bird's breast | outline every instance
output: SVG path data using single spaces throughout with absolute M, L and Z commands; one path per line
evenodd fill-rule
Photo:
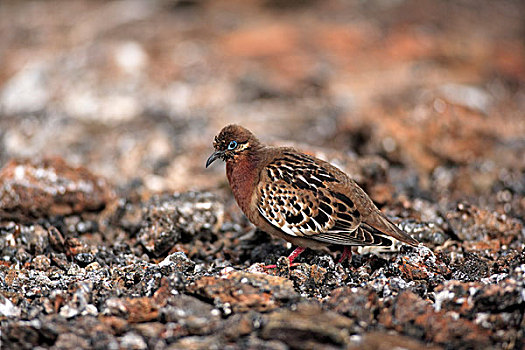
M 227 162 L 226 167 L 227 178 L 234 196 L 238 204 L 245 214 L 248 216 L 253 209 L 251 203 L 253 194 L 259 177 L 258 174 L 257 163 L 247 158 L 241 158 L 234 161 Z

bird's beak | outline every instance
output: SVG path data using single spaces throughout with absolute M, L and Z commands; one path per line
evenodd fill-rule
M 221 157 L 224 153 L 224 151 L 216 151 L 207 159 L 206 164 L 206 168 L 216 160 L 216 159 Z

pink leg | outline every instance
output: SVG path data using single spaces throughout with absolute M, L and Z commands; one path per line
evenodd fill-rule
M 292 264 L 293 260 L 303 252 L 306 248 L 302 247 L 297 247 L 288 257 L 289 263 L 290 261 L 290 266 L 293 266 L 297 264 Z M 275 268 L 278 266 L 276 265 L 267 265 L 263 267 L 267 269 Z
M 341 263 L 346 259 L 350 260 L 352 256 L 352 254 L 351 247 L 347 246 L 344 246 L 344 250 L 342 255 L 338 262 L 339 263 Z
M 290 264 L 292 263 L 294 259 L 302 253 L 306 248 L 302 247 L 297 247 L 288 257 Z

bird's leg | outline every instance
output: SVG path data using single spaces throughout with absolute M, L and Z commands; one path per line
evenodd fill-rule
M 292 264 L 293 260 L 303 252 L 306 248 L 302 247 L 297 247 L 288 257 L 290 264 Z
M 338 261 L 338 263 L 341 263 L 345 261 L 345 259 L 348 259 L 350 261 L 352 254 L 351 247 L 348 246 L 344 246 L 344 249 L 341 257 Z
M 288 259 L 290 263 L 290 267 L 298 265 L 299 264 L 292 264 L 293 260 L 303 252 L 306 248 L 302 247 L 297 247 L 288 257 Z M 262 268 L 268 269 L 275 268 L 278 266 L 276 265 L 267 265 Z

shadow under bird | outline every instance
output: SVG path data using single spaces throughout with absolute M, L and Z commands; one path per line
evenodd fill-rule
M 351 255 L 350 246 L 391 246 L 394 239 L 413 246 L 417 246 L 419 242 L 401 230 L 380 211 L 360 186 L 346 174 L 331 164 L 288 147 L 273 147 L 262 144 L 250 131 L 240 125 L 228 125 L 216 136 L 213 144 L 215 151 L 207 160 L 206 168 L 218 158 L 226 162 L 226 174 L 235 199 L 244 213 L 255 226 L 272 235 L 282 238 L 298 247 L 288 257 L 290 264 L 305 248 L 320 249 L 328 245 L 344 246 L 344 250 L 340 262 Z

